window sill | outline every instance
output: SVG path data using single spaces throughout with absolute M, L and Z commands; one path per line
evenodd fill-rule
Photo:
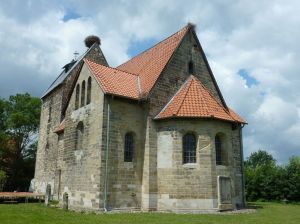
M 198 165 L 197 163 L 185 163 L 184 165 L 183 163 L 183 168 L 190 169 L 195 169 L 199 166 Z
M 133 162 L 125 162 L 124 160 L 124 168 L 130 169 L 134 168 L 134 166 Z
M 217 165 L 215 166 L 219 169 L 227 169 L 229 167 L 226 165 Z

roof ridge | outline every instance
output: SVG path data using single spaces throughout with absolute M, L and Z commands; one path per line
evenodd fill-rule
M 180 92 L 185 86 L 189 80 L 189 77 L 181 86 L 177 91 L 168 102 L 163 108 L 155 117 L 156 119 L 157 117 L 157 116 L 165 110 L 173 101 Z
M 225 112 L 227 114 L 234 120 L 237 120 L 231 116 L 229 111 L 227 110 L 226 109 L 222 104 L 217 101 L 219 100 L 216 100 L 216 99 L 211 93 L 208 88 L 207 89 L 200 80 L 195 77 L 196 79 L 200 84 L 208 93 L 214 100 L 214 102 L 215 100 L 220 107 L 221 105 L 221 107 Z
M 154 48 L 158 45 L 170 38 L 178 34 L 186 29 L 188 29 L 192 27 L 193 27 L 193 25 L 189 23 L 187 25 L 182 28 L 178 31 L 172 34 L 164 39 L 160 41 L 154 45 L 141 52 L 125 62 L 117 66 L 118 67 L 120 67 L 125 64 L 137 57 L 145 53 Z
M 140 76 L 137 74 L 131 73 L 123 70 L 108 66 L 103 65 L 96 62 L 92 61 L 88 59 L 84 59 L 82 60 L 87 61 L 98 65 L 101 66 L 115 70 L 120 71 L 126 73 L 130 75 L 136 76 Z
M 186 93 L 185 93 L 183 98 L 181 102 L 180 103 L 179 107 L 176 113 L 177 115 L 179 111 L 180 110 L 185 99 L 188 93 L 190 88 L 193 81 L 193 76 L 191 75 L 187 80 L 187 86 L 188 84 L 187 88 Z M 191 83 L 188 83 L 189 82 Z
M 207 102 L 204 100 L 203 101 L 203 105 L 204 103 L 206 107 L 205 108 L 207 114 L 209 115 L 211 113 L 208 106 Z M 196 82 L 199 81 L 200 82 L 200 86 L 203 87 L 205 87 L 198 78 L 193 75 L 192 75 Z M 202 96 L 203 98 L 204 96 L 202 91 L 200 88 L 200 92 Z M 211 92 L 207 89 L 205 88 L 203 89 L 210 93 Z

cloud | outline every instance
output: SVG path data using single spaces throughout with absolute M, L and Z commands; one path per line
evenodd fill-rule
M 300 45 L 298 44 L 300 37 L 300 18 L 297 10 L 300 6 L 300 1 L 292 0 L 288 4 L 279 0 L 270 1 L 266 0 L 242 1 L 231 0 L 225 1 L 161 1 L 157 0 L 149 1 L 100 1 L 96 0 L 86 1 L 67 0 L 63 1 L 29 1 L 3 0 L 0 7 L 0 45 L 1 49 L 0 62 L 0 96 L 6 97 L 17 92 L 28 91 L 37 96 L 41 94 L 60 72 L 63 65 L 72 59 L 75 51 L 84 52 L 83 38 L 92 33 L 100 36 L 104 53 L 110 65 L 115 66 L 125 61 L 140 48 L 148 48 L 152 44 L 175 32 L 190 21 L 197 25 L 197 33 L 222 92 L 228 104 L 242 115 L 250 123 L 244 129 L 244 147 L 246 156 L 258 149 L 267 150 L 275 156 L 278 161 L 284 162 L 292 155 L 299 155 L 300 135 L 300 80 L 299 71 Z M 257 82 L 249 85 L 250 77 Z M 243 76 L 240 71 L 246 71 Z

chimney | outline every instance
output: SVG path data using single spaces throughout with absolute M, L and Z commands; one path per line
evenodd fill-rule
M 89 48 L 95 43 L 99 45 L 101 45 L 101 41 L 99 37 L 94 35 L 90 35 L 86 37 L 84 41 L 86 47 Z

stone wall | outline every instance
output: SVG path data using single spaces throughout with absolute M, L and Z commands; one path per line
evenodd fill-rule
M 120 209 L 139 208 L 141 207 L 141 192 L 142 180 L 143 160 L 145 136 L 145 111 L 143 103 L 109 96 L 106 96 L 105 111 L 104 121 L 106 121 L 103 125 L 103 143 L 106 142 L 107 120 L 107 104 L 109 103 L 110 107 L 109 138 L 109 142 L 108 151 L 109 155 L 108 164 L 108 208 L 112 209 L 116 208 Z M 134 141 L 134 153 L 132 162 L 124 162 L 124 146 L 126 133 L 133 133 Z M 101 179 L 105 180 L 105 160 L 106 144 L 103 144 L 102 149 L 102 156 Z M 103 181 L 102 194 L 102 199 L 104 196 L 104 182 Z
M 64 146 L 64 139 L 61 135 L 60 137 L 54 132 L 62 120 L 65 116 L 65 111 L 72 93 L 75 82 L 82 66 L 80 62 L 70 73 L 63 83 L 57 87 L 50 93 L 42 99 L 43 101 L 41 111 L 39 134 L 39 138 L 35 172 L 35 191 L 44 193 L 46 189 L 46 184 L 51 184 L 51 192 L 54 198 L 58 199 L 58 186 L 59 176 L 61 176 L 63 167 L 63 158 L 62 154 Z M 107 65 L 106 60 L 99 46 L 94 44 L 84 57 L 101 64 Z
M 53 195 L 55 174 L 56 170 L 57 163 L 58 145 L 58 136 L 54 132 L 56 128 L 57 128 L 61 121 L 61 112 L 62 92 L 62 88 L 56 88 L 53 92 L 48 95 L 43 101 L 41 111 L 40 123 L 39 132 L 39 137 L 37 153 L 35 172 L 35 191 L 44 193 L 46 190 L 46 185 L 51 183 L 51 191 Z
M 157 138 L 158 143 L 157 148 L 157 171 L 158 185 L 157 206 L 158 210 L 171 210 L 175 211 L 182 210 L 195 210 L 218 209 L 218 191 L 217 180 L 219 175 L 230 177 L 231 181 L 231 192 L 233 209 L 238 204 L 242 204 L 242 199 L 241 194 L 242 188 L 241 184 L 240 153 L 238 134 L 239 130 L 232 130 L 231 123 L 214 120 L 177 120 L 161 121 L 157 124 L 157 129 L 158 133 Z M 185 133 L 194 133 L 197 139 L 196 163 L 188 164 L 183 164 L 182 143 L 182 139 Z M 214 140 L 217 133 L 221 133 L 226 137 L 222 143 L 229 159 L 226 166 L 216 166 L 215 146 Z
M 91 103 L 75 110 L 75 94 L 74 90 L 70 99 L 65 118 L 64 143 L 63 164 L 61 171 L 61 195 L 64 193 L 68 193 L 69 199 L 69 207 L 72 209 L 80 208 L 85 209 L 99 209 L 100 205 L 100 178 L 101 156 L 102 134 L 103 112 L 103 105 L 104 95 L 97 82 L 92 75 L 86 65 L 83 65 L 81 72 L 76 83 L 81 85 L 84 79 L 87 85 L 88 78 L 92 77 L 91 99 Z M 81 148 L 76 147 L 77 135 L 76 137 L 77 126 L 81 121 L 83 125 L 83 134 Z

